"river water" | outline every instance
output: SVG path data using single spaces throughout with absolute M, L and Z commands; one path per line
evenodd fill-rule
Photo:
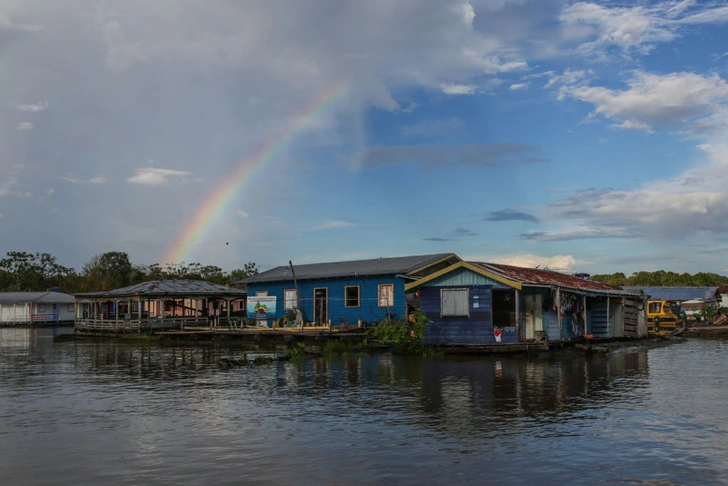
M 168 347 L 100 341 L 53 342 L 53 336 L 66 329 L 44 329 L 0 329 L 0 484 L 261 484 L 332 485 L 365 484 L 728 484 L 728 385 L 725 370 L 728 353 L 727 341 L 693 340 L 657 349 L 631 348 L 596 356 L 499 357 L 416 359 L 380 354 L 220 369 L 220 358 L 250 359 L 255 355 L 236 349 L 212 347 Z

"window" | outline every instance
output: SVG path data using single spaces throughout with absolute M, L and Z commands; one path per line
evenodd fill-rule
M 441 289 L 441 317 L 469 316 L 469 290 L 466 288 L 462 289 Z
M 291 310 L 297 307 L 297 293 L 296 289 L 289 289 L 284 291 L 284 310 Z
M 378 297 L 379 307 L 390 307 L 394 305 L 394 284 L 384 284 L 378 286 Z
M 266 290 L 262 290 L 264 291 L 257 291 L 255 292 L 255 296 L 268 296 L 268 291 Z
M 37 313 L 45 313 L 46 311 L 46 305 L 44 304 L 38 304 L 37 309 Z
M 650 302 L 648 308 L 648 312 L 651 313 L 656 313 L 654 314 L 660 313 L 661 302 Z
M 67 307 L 67 311 L 70 312 L 75 312 L 75 305 L 73 304 L 68 304 Z
M 360 286 L 346 286 L 345 289 L 345 307 L 360 307 Z

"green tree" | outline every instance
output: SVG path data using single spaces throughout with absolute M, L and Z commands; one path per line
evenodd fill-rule
M 68 284 L 67 280 L 75 275 L 75 270 L 58 264 L 55 257 L 49 253 L 8 252 L 6 258 L 0 259 L 0 271 L 4 272 L 2 280 L 6 286 L 4 290 L 15 291 L 41 291 L 53 287 L 58 287 L 65 291 Z
M 228 282 L 235 282 L 258 274 L 259 270 L 258 266 L 253 262 L 247 262 L 242 269 L 236 269 L 231 271 L 228 277 Z
M 95 289 L 103 291 L 124 287 L 130 285 L 134 269 L 130 261 L 127 253 L 114 251 L 96 255 L 83 266 L 83 275 L 87 279 L 87 283 Z

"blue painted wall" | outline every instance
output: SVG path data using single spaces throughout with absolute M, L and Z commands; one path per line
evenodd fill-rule
M 328 288 L 328 316 L 331 320 L 333 326 L 339 326 L 342 321 L 356 327 L 359 319 L 369 324 L 383 320 L 387 317 L 387 310 L 393 318 L 405 317 L 406 307 L 404 286 L 405 280 L 394 276 L 380 276 L 376 277 L 339 278 L 331 279 L 307 280 L 298 281 L 300 308 L 307 319 L 312 320 L 314 316 L 314 288 Z M 267 291 L 269 296 L 277 296 L 275 321 L 279 320 L 290 311 L 285 309 L 284 292 L 295 288 L 293 281 L 288 282 L 260 283 L 248 285 L 248 299 L 253 301 L 256 291 Z M 394 305 L 388 309 L 378 306 L 378 286 L 384 284 L 394 284 Z M 346 286 L 360 286 L 360 307 L 345 307 L 345 290 Z
M 602 300 L 593 299 L 588 304 L 587 318 L 588 320 L 588 333 L 593 334 L 595 338 L 607 338 L 612 337 L 612 330 L 607 318 L 607 304 L 606 299 Z
M 492 286 L 473 285 L 467 287 L 470 291 L 469 299 L 470 317 L 440 317 L 441 296 L 440 290 L 444 288 L 463 288 L 463 286 L 420 287 L 420 308 L 430 321 L 425 327 L 423 342 L 430 344 L 496 344 L 492 322 Z M 501 339 L 501 343 L 509 343 L 518 342 L 518 336 L 515 327 L 505 327 Z

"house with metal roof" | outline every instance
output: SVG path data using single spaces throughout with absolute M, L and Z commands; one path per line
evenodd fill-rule
M 182 329 L 186 327 L 233 327 L 235 307 L 239 310 L 244 310 L 246 291 L 209 282 L 189 279 L 163 279 L 140 283 L 126 287 L 102 292 L 75 293 L 75 300 L 79 310 L 75 324 L 76 330 L 87 331 L 133 332 L 143 330 Z
M 386 318 L 399 318 L 406 315 L 408 308 L 405 293 L 405 285 L 448 267 L 462 260 L 453 253 L 436 254 L 335 262 L 280 266 L 234 283 L 247 285 L 248 295 L 248 316 L 263 326 L 271 327 L 276 324 L 293 326 L 292 317 L 300 314 L 302 321 L 311 326 L 356 326 L 363 324 L 379 322 Z
M 59 292 L 48 291 L 44 292 L 0 292 L 0 325 L 25 325 L 73 323 L 75 316 L 75 298 L 71 295 Z
M 431 322 L 426 325 L 424 341 L 431 344 L 495 345 L 544 341 L 561 341 L 581 337 L 605 338 L 628 337 L 647 337 L 645 298 L 643 294 L 586 279 L 547 270 L 524 268 L 501 264 L 461 261 L 405 285 L 405 291 L 413 296 L 414 305 L 420 308 Z
M 722 299 L 719 286 L 707 287 L 677 286 L 624 286 L 624 290 L 640 291 L 647 295 L 651 300 L 662 300 L 667 301 L 673 304 L 678 304 L 685 301 L 702 300 L 706 305 L 713 306 L 720 306 Z

